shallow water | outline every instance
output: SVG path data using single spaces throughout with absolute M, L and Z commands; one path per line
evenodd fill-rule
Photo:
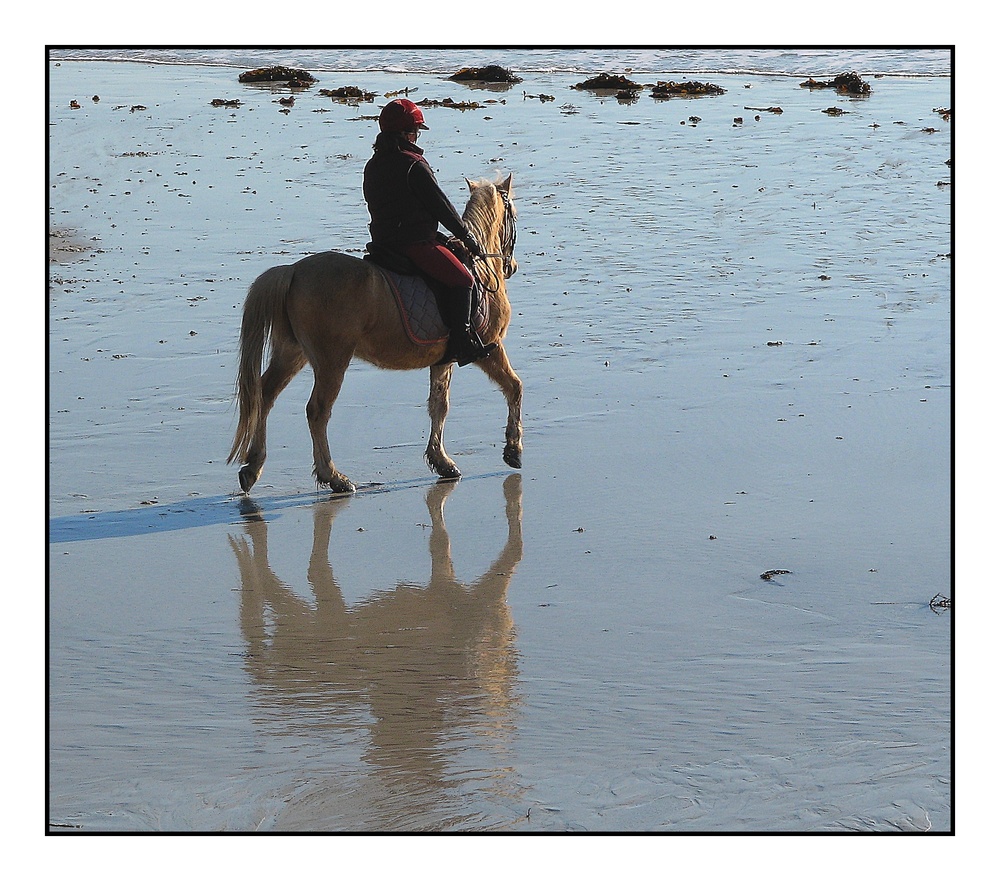
M 344 501 L 314 491 L 304 414 L 308 371 L 282 395 L 270 419 L 269 460 L 251 504 L 235 496 L 236 471 L 223 465 L 235 420 L 231 400 L 239 310 L 247 285 L 265 267 L 329 247 L 357 253 L 368 239 L 360 186 L 378 104 L 348 108 L 306 92 L 282 115 L 275 90 L 244 88 L 226 68 L 64 62 L 50 68 L 50 221 L 92 249 L 52 265 L 49 301 L 50 441 L 49 820 L 59 828 L 105 829 L 944 830 L 951 828 L 951 613 L 927 605 L 938 592 L 950 597 L 950 124 L 933 111 L 951 104 L 949 78 L 877 78 L 866 101 L 804 90 L 786 77 L 713 76 L 728 92 L 718 98 L 625 104 L 570 89 L 580 76 L 541 73 L 508 92 L 471 90 L 419 73 L 324 76 L 321 87 L 418 88 L 415 97 L 496 100 L 481 111 L 429 110 L 424 147 L 445 189 L 460 204 L 466 177 L 513 173 L 520 231 L 508 352 L 525 385 L 525 469 L 519 476 L 502 469 L 503 401 L 475 369 L 458 371 L 446 436 L 465 479 L 440 486 L 424 470 L 426 376 L 351 367 L 330 428 L 335 462 L 366 491 Z M 241 99 L 239 110 L 210 108 L 215 97 Z
M 177 65 L 219 65 L 246 70 L 276 64 L 309 69 L 312 73 L 358 71 L 448 75 L 465 67 L 499 64 L 517 75 L 562 72 L 589 76 L 599 72 L 626 73 L 670 78 L 670 74 L 743 74 L 827 77 L 851 70 L 867 75 L 950 76 L 952 58 L 948 48 L 834 47 L 799 49 L 727 47 L 705 48 L 607 47 L 585 48 L 561 46 L 501 50 L 489 47 L 469 48 L 366 48 L 350 47 L 250 49 L 233 46 L 111 48 L 67 47 L 49 50 L 52 60 L 120 60 Z

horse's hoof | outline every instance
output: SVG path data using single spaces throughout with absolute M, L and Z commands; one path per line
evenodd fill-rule
M 462 474 L 458 467 L 453 463 L 451 463 L 435 468 L 436 473 L 443 479 L 454 480 L 461 478 Z
M 521 455 L 521 451 L 513 447 L 509 447 L 504 449 L 503 458 L 506 464 L 513 468 L 520 469 L 522 466 Z
M 352 481 L 342 474 L 338 472 L 334 476 L 328 483 L 331 492 L 335 494 L 352 494 L 356 492 L 356 486 Z
M 248 493 L 259 477 L 259 473 L 255 473 L 255 470 L 249 465 L 245 465 L 239 470 L 238 474 L 240 485 L 244 493 Z

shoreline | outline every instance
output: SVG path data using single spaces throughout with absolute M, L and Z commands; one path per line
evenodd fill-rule
M 796 73 L 747 68 L 735 69 L 678 69 L 628 71 L 629 75 L 666 77 L 735 76 L 788 79 L 825 78 L 848 71 L 832 70 Z M 65 58 L 52 62 L 56 66 L 71 63 L 98 63 L 146 65 L 183 68 L 196 67 L 245 71 L 246 66 L 225 62 L 114 58 Z M 383 67 L 333 67 L 313 66 L 308 71 L 335 74 L 374 74 L 390 76 L 433 76 L 449 82 L 457 82 L 449 79 L 454 70 L 421 69 L 394 69 Z M 537 75 L 541 77 L 567 75 L 578 75 L 584 78 L 601 73 L 619 73 L 618 69 L 609 71 L 589 68 L 530 68 L 520 67 L 513 73 Z M 873 72 L 862 69 L 856 71 L 860 76 L 875 79 L 912 79 L 917 80 L 950 79 L 953 75 L 947 72 Z M 456 83 L 474 88 L 483 85 L 475 80 Z M 513 90 L 524 84 L 515 82 L 508 87 Z M 488 83 L 493 87 L 503 87 L 503 83 Z
M 498 63 L 519 75 L 544 76 L 579 75 L 583 78 L 602 73 L 633 73 L 638 76 L 662 77 L 735 76 L 797 78 L 824 78 L 851 71 L 874 78 L 950 78 L 954 70 L 919 70 L 893 69 L 856 62 L 863 60 L 863 50 L 873 54 L 936 52 L 948 57 L 952 47 L 931 44 L 908 49 L 858 50 L 860 57 L 845 55 L 842 63 L 833 57 L 849 50 L 799 50 L 803 52 L 828 52 L 803 61 L 797 70 L 781 70 L 744 64 L 696 64 L 696 58 L 735 54 L 753 55 L 755 50 L 672 49 L 658 50 L 617 49 L 599 50 L 572 47 L 528 48 L 521 50 L 468 48 L 447 46 L 436 49 L 403 46 L 385 50 L 392 55 L 406 60 L 385 64 L 382 54 L 363 47 L 323 50 L 247 47 L 216 51 L 217 56 L 228 52 L 243 59 L 212 58 L 212 50 L 191 50 L 192 57 L 156 57 L 155 50 L 134 50 L 138 57 L 128 57 L 125 50 L 91 50 L 66 47 L 48 47 L 51 63 L 103 61 L 183 67 L 196 66 L 242 70 L 279 64 L 305 68 L 313 72 L 429 76 L 446 78 L 461 68 Z M 364 64 L 325 61 L 331 56 L 351 54 L 372 59 Z M 545 57 L 574 59 L 569 64 L 549 63 L 533 66 L 530 61 Z M 671 60 L 662 58 L 653 63 L 643 59 L 658 52 L 678 56 Z M 427 63 L 433 55 L 448 56 L 448 63 Z M 87 57 L 87 51 L 105 51 L 101 57 Z M 776 50 L 757 50 L 762 57 Z M 76 57 L 57 54 L 76 51 Z M 793 55 L 796 50 L 790 47 L 785 52 Z

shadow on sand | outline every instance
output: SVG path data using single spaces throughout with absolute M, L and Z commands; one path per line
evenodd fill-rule
M 50 544 L 68 542 L 130 537 L 204 526 L 237 524 L 249 512 L 265 519 L 272 519 L 287 509 L 311 506 L 338 497 L 328 491 L 317 491 L 311 494 L 298 493 L 289 495 L 253 497 L 240 493 L 192 498 L 185 501 L 144 506 L 140 508 L 106 512 L 92 512 L 52 518 L 48 521 L 48 540 Z M 358 486 L 356 495 L 362 495 L 391 492 L 435 484 L 440 479 L 432 476 L 424 478 Z M 509 472 L 504 471 L 462 477 L 463 481 L 506 476 Z

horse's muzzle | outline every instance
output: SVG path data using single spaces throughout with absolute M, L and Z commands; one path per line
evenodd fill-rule
M 516 259 L 512 257 L 504 262 L 504 276 L 508 279 L 516 272 L 518 267 Z

